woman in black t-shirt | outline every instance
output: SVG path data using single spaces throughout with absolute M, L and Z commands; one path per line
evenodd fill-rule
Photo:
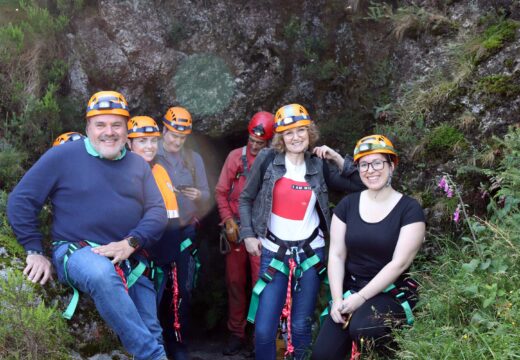
M 354 151 L 354 160 L 357 164 L 361 178 L 367 190 L 347 196 L 335 208 L 331 228 L 328 270 L 332 299 L 330 314 L 324 322 L 313 350 L 312 359 L 344 359 L 350 352 L 353 357 L 358 350 L 361 339 L 377 347 L 388 342 L 392 328 L 404 324 L 413 322 L 412 310 L 417 300 L 417 283 L 407 276 L 407 271 L 420 248 L 425 234 L 425 221 L 423 212 L 417 201 L 394 190 L 391 185 L 392 176 L 398 161 L 398 156 L 391 142 L 383 135 L 371 135 L 359 140 Z

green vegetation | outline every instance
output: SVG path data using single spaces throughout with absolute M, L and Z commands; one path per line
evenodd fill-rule
M 519 22 L 508 19 L 500 18 L 495 20 L 496 22 L 485 29 L 483 33 L 468 43 L 466 51 L 476 64 L 488 58 L 502 48 L 507 42 L 511 42 L 515 39 L 516 29 L 520 26 Z
M 467 143 L 462 133 L 457 129 L 448 124 L 442 124 L 432 130 L 428 137 L 425 147 L 429 157 L 437 157 L 444 158 L 454 155 L 455 151 L 466 147 Z
M 59 311 L 54 307 L 47 307 L 37 294 L 34 285 L 26 280 L 24 274 L 14 270 L 7 273 L 5 278 L 0 278 L 0 297 L 2 321 L 0 325 L 0 359 L 29 359 L 33 360 L 42 359 L 66 359 L 70 357 L 68 346 L 72 340 L 67 331 L 67 326 Z
M 425 33 L 429 33 L 433 35 L 441 35 L 450 33 L 457 29 L 457 25 L 444 16 L 439 14 L 430 12 L 423 7 L 417 6 L 411 6 L 407 7 L 399 8 L 397 12 L 391 16 L 393 24 L 393 28 L 392 32 L 399 41 L 405 37 L 415 38 L 421 34 Z
M 478 80 L 477 89 L 488 95 L 495 95 L 508 98 L 516 96 L 520 94 L 520 86 L 515 82 L 513 77 L 508 75 L 493 75 L 485 77 Z
M 434 241 L 438 252 L 433 258 L 424 259 L 416 274 L 423 284 L 422 299 L 417 311 L 417 320 L 414 326 L 408 330 L 396 333 L 400 347 L 398 357 L 402 359 L 511 359 L 520 353 L 520 330 L 518 322 L 520 315 L 520 292 L 517 285 L 520 277 L 520 170 L 520 129 L 511 129 L 509 134 L 501 142 L 505 152 L 498 171 L 488 171 L 488 175 L 496 181 L 492 185 L 497 189 L 490 204 L 488 218 L 484 219 L 471 216 L 467 219 L 476 237 L 476 243 L 468 234 L 468 226 L 460 224 L 454 233 L 437 236 Z

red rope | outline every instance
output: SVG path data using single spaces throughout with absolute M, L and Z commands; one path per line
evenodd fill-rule
M 352 341 L 351 355 L 350 360 L 360 360 L 361 356 L 361 352 L 359 352 L 356 341 Z
M 286 299 L 284 307 L 282 311 L 281 319 L 282 321 L 286 320 L 287 324 L 287 348 L 284 357 L 286 358 L 294 353 L 294 347 L 292 343 L 291 326 L 291 318 L 292 300 L 291 296 L 292 290 L 291 280 L 294 273 L 294 269 L 296 268 L 296 264 L 293 258 L 289 258 L 289 268 L 288 283 L 287 288 Z
M 179 296 L 178 283 L 177 268 L 175 264 L 171 269 L 172 283 L 172 291 L 173 295 L 172 302 L 172 308 L 174 316 L 174 321 L 173 326 L 177 342 L 182 342 L 181 335 L 181 325 L 179 319 Z
M 127 281 L 124 273 L 120 266 L 118 264 L 114 264 L 114 267 L 117 273 L 120 277 L 122 281 L 125 288 L 125 290 L 128 294 L 128 290 Z

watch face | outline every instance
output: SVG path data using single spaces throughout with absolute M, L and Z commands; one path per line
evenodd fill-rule
M 129 237 L 127 240 L 130 246 L 134 248 L 138 248 L 139 246 L 139 244 L 136 238 L 134 237 Z

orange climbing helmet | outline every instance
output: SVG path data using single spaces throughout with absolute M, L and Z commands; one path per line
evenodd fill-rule
M 52 147 L 53 147 L 69 142 L 71 142 L 83 139 L 86 137 L 82 134 L 77 132 L 66 132 L 57 137 L 54 141 L 52 145 Z
M 267 141 L 273 137 L 274 133 L 274 115 L 271 113 L 265 111 L 261 111 L 254 114 L 250 121 L 248 126 L 248 130 L 249 134 L 257 138 Z
M 96 115 L 109 114 L 121 115 L 126 117 L 130 117 L 128 108 L 128 104 L 126 100 L 123 95 L 117 92 L 113 91 L 101 91 L 94 94 L 90 99 L 87 106 L 86 117 L 87 119 Z
M 151 137 L 160 137 L 160 130 L 157 124 L 154 119 L 148 116 L 135 116 L 130 119 L 127 123 L 128 134 L 128 138 Z
M 312 121 L 306 109 L 302 105 L 296 104 L 291 104 L 280 107 L 277 111 L 275 115 L 275 130 L 278 134 L 286 130 L 302 126 L 310 125 Z
M 170 107 L 167 111 L 163 118 L 163 123 L 168 130 L 178 133 L 183 134 L 191 134 L 192 130 L 192 119 L 191 115 L 185 108 L 181 107 Z
M 382 135 L 370 135 L 364 137 L 357 142 L 354 151 L 353 157 L 355 162 L 357 163 L 361 157 L 368 155 L 377 153 L 390 155 L 395 166 L 398 162 L 398 156 L 396 151 L 391 141 L 386 137 Z

